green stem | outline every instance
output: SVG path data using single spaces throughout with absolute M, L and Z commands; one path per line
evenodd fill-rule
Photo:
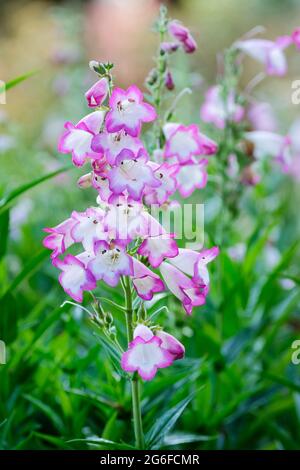
M 134 373 L 131 382 L 132 400 L 135 441 L 136 447 L 139 449 L 144 449 L 144 439 L 142 421 L 141 411 L 140 396 L 140 390 L 138 378 Z M 124 281 L 125 304 L 126 308 L 126 316 L 127 338 L 129 344 L 133 339 L 133 315 L 132 294 L 130 280 L 129 276 Z

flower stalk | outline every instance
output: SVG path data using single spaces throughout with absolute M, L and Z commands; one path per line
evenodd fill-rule
M 131 379 L 132 406 L 135 440 L 135 444 L 138 449 L 144 449 L 144 438 L 142 420 L 141 410 L 140 387 L 138 376 L 135 372 Z M 133 314 L 134 316 L 132 301 L 132 294 L 130 278 L 126 276 L 123 281 L 123 287 L 125 296 L 126 316 L 126 320 L 127 336 L 128 344 L 133 341 L 134 330 L 133 323 Z

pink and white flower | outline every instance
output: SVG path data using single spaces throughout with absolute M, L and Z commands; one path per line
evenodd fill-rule
M 62 271 L 59 277 L 59 281 L 66 293 L 75 300 L 82 303 L 83 297 L 83 291 L 90 291 L 96 288 L 96 281 L 93 275 L 90 270 L 86 268 L 84 263 L 76 257 L 68 253 L 63 260 L 56 258 L 53 261 L 53 265 L 58 268 Z
M 110 165 L 114 165 L 117 158 L 123 149 L 131 150 L 135 157 L 141 152 L 146 153 L 143 144 L 139 138 L 135 138 L 128 134 L 124 130 L 114 133 L 110 133 L 104 130 L 104 131 L 96 135 L 93 139 L 91 147 L 97 153 L 102 153 L 106 156 L 107 161 Z
M 243 119 L 244 115 L 244 109 L 241 105 L 236 102 L 234 91 L 229 92 L 226 101 L 226 103 L 222 97 L 221 88 L 220 86 L 213 86 L 207 91 L 205 96 L 205 100 L 200 110 L 200 115 L 201 119 L 205 122 L 214 124 L 218 128 L 223 129 L 227 120 L 234 122 L 239 122 Z
M 261 159 L 265 157 L 270 156 L 281 165 L 283 171 L 287 171 L 289 166 L 291 162 L 291 140 L 289 136 L 282 136 L 276 133 L 264 131 L 252 131 L 245 134 L 246 139 L 250 141 L 254 146 L 254 155 L 257 159 Z
M 207 264 L 216 258 L 219 253 L 218 246 L 213 248 L 204 250 L 198 252 L 188 249 L 179 249 L 178 256 L 163 263 L 160 267 L 161 273 L 166 284 L 169 289 L 182 303 L 188 315 L 192 313 L 193 306 L 199 306 L 204 304 L 209 290 L 209 274 L 207 268 Z
M 133 272 L 132 281 L 134 286 L 137 293 L 142 299 L 147 301 L 152 299 L 154 294 L 165 290 L 164 284 L 158 275 L 154 273 L 141 262 L 135 258 L 133 258 Z
M 207 183 L 207 174 L 206 167 L 208 163 L 208 159 L 203 159 L 198 162 L 196 161 L 191 161 L 187 163 L 180 165 L 179 170 L 176 176 L 177 184 L 177 188 L 180 194 L 183 198 L 187 198 L 193 193 L 195 189 L 201 189 L 205 187 Z
M 141 203 L 133 200 L 124 196 L 118 196 L 120 197 L 113 196 L 106 208 L 107 212 L 105 219 L 105 224 L 111 238 L 120 240 L 124 243 L 128 243 L 133 240 L 139 237 L 143 237 L 147 235 L 149 231 L 148 226 L 148 214 L 145 212 Z
M 92 184 L 94 188 L 98 191 L 100 201 L 103 202 L 108 202 L 112 196 L 113 194 L 109 187 L 109 181 L 107 176 L 107 172 L 100 173 L 96 172 L 93 172 L 92 177 Z
M 121 367 L 128 372 L 137 372 L 143 380 L 152 380 L 156 374 L 158 369 L 170 366 L 174 360 L 174 356 L 166 349 L 161 347 L 162 339 L 152 334 L 151 330 L 141 325 L 142 328 L 137 327 L 134 333 L 134 339 L 128 346 L 128 350 L 122 354 Z
M 206 287 L 206 291 L 208 291 L 209 283 L 209 274 L 207 268 L 207 264 L 214 260 L 218 256 L 219 252 L 219 248 L 215 246 L 209 249 L 204 249 L 199 252 L 189 249 L 179 249 L 179 253 L 177 257 L 169 260 L 171 264 L 175 266 L 183 272 L 188 275 L 192 277 L 193 281 L 201 285 Z
M 75 223 L 75 222 L 71 217 L 53 228 L 46 228 L 43 230 L 51 235 L 46 236 L 43 241 L 43 245 L 47 248 L 53 251 L 50 258 L 55 258 L 59 255 L 64 253 L 67 248 L 71 246 L 74 242 L 72 235 L 72 229 Z
M 75 211 L 72 214 L 72 219 L 74 220 L 74 224 L 71 233 L 72 237 L 75 242 L 81 243 L 86 251 L 90 252 L 94 252 L 94 244 L 99 240 L 107 240 L 108 236 L 103 224 L 104 216 L 104 212 L 101 208 L 89 208 L 84 212 L 80 213 Z
M 194 156 L 215 154 L 217 150 L 217 144 L 199 131 L 198 127 L 194 124 L 187 126 L 172 123 L 172 124 L 167 123 L 164 127 L 164 133 L 166 137 L 165 157 L 167 158 L 176 157 L 179 163 L 184 163 L 190 160 Z
M 109 244 L 105 241 L 99 241 L 94 244 L 95 258 L 90 261 L 88 265 L 88 268 L 94 276 L 96 280 L 102 280 L 114 288 L 118 283 L 121 275 L 125 275 L 127 276 L 132 275 L 133 269 L 132 258 L 127 254 L 122 245 L 113 242 Z
M 99 132 L 103 122 L 105 113 L 102 111 L 96 111 L 82 118 L 75 126 L 70 122 L 65 123 L 65 127 L 66 131 L 60 139 L 58 146 L 58 151 L 62 153 L 72 153 L 72 160 L 75 166 L 82 166 L 88 158 L 95 159 L 101 158 L 101 156 L 92 150 L 91 145 L 94 136 Z
M 107 78 L 103 77 L 105 78 L 102 78 L 93 85 L 85 94 L 86 100 L 87 98 L 88 105 L 90 108 L 94 108 L 100 106 L 105 100 L 107 96 L 109 90 L 109 86 Z
M 174 194 L 177 188 L 177 174 L 180 168 L 178 164 L 169 165 L 167 162 L 161 165 L 151 162 L 149 164 L 153 170 L 155 176 L 161 184 L 156 189 L 151 188 L 146 188 L 145 195 L 145 201 L 147 205 L 156 204 L 161 205 L 165 203 L 172 194 Z
M 194 306 L 200 306 L 205 304 L 206 298 L 205 286 L 199 286 L 191 279 L 180 270 L 176 267 L 172 265 L 167 262 L 163 262 L 160 266 L 160 271 L 165 282 L 170 291 L 182 302 L 183 307 L 188 315 L 192 315 L 192 310 Z
M 161 330 L 159 330 L 154 334 L 162 340 L 161 347 L 161 348 L 166 349 L 169 353 L 173 355 L 175 361 L 183 358 L 185 354 L 185 348 L 182 343 L 178 341 L 175 337 Z
M 159 267 L 165 258 L 172 258 L 178 255 L 178 247 L 173 234 L 168 234 L 167 235 L 165 231 L 160 235 L 146 237 L 138 249 L 137 253 L 148 258 L 148 260 L 152 267 L 155 268 Z
M 186 53 L 193 53 L 197 48 L 197 44 L 195 40 L 188 29 L 177 20 L 174 20 L 168 23 L 168 30 L 169 34 L 181 44 L 183 48 Z
M 291 38 L 288 36 L 277 37 L 275 41 L 254 38 L 236 42 L 235 47 L 259 62 L 264 64 L 266 72 L 269 75 L 284 76 L 287 72 L 287 62 L 284 53 L 284 49 L 288 47 L 291 43 Z
M 185 349 L 183 345 L 173 336 L 169 334 L 162 330 L 155 330 L 155 336 L 159 337 L 162 341 L 161 348 L 165 349 L 173 355 L 174 360 L 177 360 L 183 358 L 185 353 Z M 138 336 L 145 340 L 145 341 L 149 341 L 154 335 L 154 334 L 150 328 L 143 324 L 136 325 L 134 332 L 134 339 Z
M 146 186 L 153 187 L 153 188 L 158 187 L 161 183 L 155 177 L 151 168 L 147 163 L 148 157 L 142 153 L 141 153 L 136 157 L 132 151 L 127 149 L 123 149 L 116 159 L 116 165 L 108 173 L 109 185 L 110 189 L 114 194 L 119 195 L 123 193 L 126 189 L 130 197 L 131 197 L 135 200 L 140 200 L 143 194 L 143 192 Z
M 142 122 L 150 122 L 156 119 L 157 116 L 154 107 L 143 101 L 143 94 L 135 85 L 131 85 L 126 91 L 120 88 L 114 88 L 109 101 L 110 110 L 106 117 L 106 128 L 108 132 L 114 133 L 123 130 L 133 137 L 136 137 L 140 134 Z

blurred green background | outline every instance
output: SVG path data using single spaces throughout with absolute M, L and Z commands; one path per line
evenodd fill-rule
M 300 338 L 299 243 L 299 184 L 275 167 L 269 170 L 257 187 L 245 189 L 241 202 L 241 211 L 226 234 L 219 261 L 211 267 L 211 292 L 206 306 L 196 309 L 192 318 L 187 318 L 178 304 L 171 298 L 159 300 L 150 310 L 167 302 L 171 312 L 157 320 L 186 344 L 187 357 L 170 369 L 160 371 L 155 380 L 143 386 L 143 409 L 146 432 L 155 422 L 164 427 L 163 414 L 191 394 L 191 401 L 175 427 L 158 439 L 155 445 L 170 448 L 223 449 L 300 449 L 300 366 L 291 363 L 293 341 Z M 55 225 L 69 216 L 72 210 L 83 210 L 94 203 L 94 191 L 80 191 L 75 184 L 82 171 L 71 169 L 21 194 L 0 210 L 0 303 L 0 338 L 7 344 L 7 365 L 0 365 L 0 449 L 119 448 L 117 444 L 95 442 L 99 438 L 132 444 L 129 386 L 112 366 L 104 345 L 81 310 L 68 306 L 60 308 L 66 296 L 57 282 L 57 273 L 49 261 L 49 253 L 42 249 L 43 227 Z M 6 82 L 25 73 L 36 70 L 36 74 L 7 92 L 6 105 L 0 105 L 0 194 L 4 198 L 14 190 L 70 163 L 70 157 L 57 152 L 57 140 L 67 119 L 75 122 L 88 112 L 83 95 L 95 78 L 87 66 L 90 59 L 113 61 L 115 82 L 124 87 L 134 82 L 143 88 L 144 78 L 153 65 L 152 60 L 157 43 L 151 27 L 161 2 L 153 0 L 101 0 L 81 2 L 1 1 L 0 79 Z M 197 53 L 191 57 L 180 55 L 173 65 L 177 91 L 188 84 L 194 91 L 193 99 L 185 98 L 178 111 L 178 120 L 200 123 L 199 110 L 206 89 L 216 81 L 217 54 L 256 25 L 265 25 L 267 38 L 290 33 L 300 22 L 300 6 L 298 0 L 211 0 L 167 1 L 171 17 L 180 19 L 189 26 L 198 43 Z M 282 130 L 284 134 L 299 113 L 299 106 L 291 104 L 291 81 L 300 78 L 300 55 L 288 53 L 289 73 L 284 79 L 270 78 L 256 88 L 255 97 L 273 104 Z M 221 208 L 213 177 L 216 169 L 212 163 L 208 170 L 212 177 L 205 189 L 194 194 L 193 201 L 205 203 L 206 246 L 213 244 Z M 241 83 L 242 89 L 262 67 L 247 59 Z M 122 303 L 122 295 L 101 285 L 98 292 Z M 112 311 L 122 331 L 120 313 Z M 120 341 L 125 345 L 125 331 Z M 84 440 L 70 443 L 74 438 Z

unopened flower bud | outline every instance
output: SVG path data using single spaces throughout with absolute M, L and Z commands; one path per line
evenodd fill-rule
M 170 71 L 167 71 L 165 78 L 165 86 L 168 90 L 172 90 L 176 87 L 175 86 L 172 75 Z
M 93 60 L 89 62 L 89 65 L 90 69 L 100 75 L 100 76 L 107 75 L 108 71 L 112 69 L 113 68 L 113 64 L 109 63 L 106 64 Z
M 179 44 L 175 42 L 162 42 L 160 45 L 160 49 L 166 53 L 172 53 L 178 50 L 179 46 Z
M 106 315 L 106 320 L 107 324 L 111 326 L 113 323 L 113 317 L 111 313 L 109 312 L 107 312 Z
M 92 173 L 89 173 L 82 176 L 78 179 L 77 184 L 79 187 L 84 189 L 92 186 Z
M 158 78 L 156 69 L 152 69 L 149 73 L 146 79 L 146 83 L 148 86 L 152 86 L 156 83 L 157 79 Z

